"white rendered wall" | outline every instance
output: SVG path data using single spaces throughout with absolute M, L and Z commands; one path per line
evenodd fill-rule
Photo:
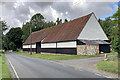
M 107 36 L 106 35 L 100 25 L 95 17 L 95 16 L 93 13 L 92 15 L 88 21 L 80 34 L 77 39 L 81 39 L 90 40 L 108 40 Z
M 57 46 L 56 43 L 43 43 L 41 44 L 41 48 L 76 48 L 76 41 L 70 41 L 66 42 L 57 42 Z
M 31 45 L 23 45 L 23 48 L 30 48 L 31 46 Z M 32 47 L 32 48 L 36 48 L 36 44 L 32 44 Z
M 56 43 L 41 43 L 41 48 L 56 48 Z
M 76 48 L 76 41 L 70 41 L 66 42 L 58 42 L 57 44 L 57 48 Z

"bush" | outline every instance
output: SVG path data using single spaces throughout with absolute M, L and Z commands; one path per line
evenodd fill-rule
M 10 42 L 9 46 L 10 50 L 11 50 L 15 51 L 16 49 L 16 45 L 12 42 Z

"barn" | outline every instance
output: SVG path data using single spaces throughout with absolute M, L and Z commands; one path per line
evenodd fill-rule
M 43 52 L 46 53 L 64 54 L 82 55 L 96 55 L 102 53 L 109 53 L 110 51 L 110 45 L 109 40 L 101 27 L 94 13 L 93 12 L 89 14 L 73 20 L 72 21 L 61 24 L 48 28 L 38 31 L 31 33 L 31 34 L 24 43 L 23 46 L 23 51 L 25 51 L 29 52 L 32 44 L 32 52 L 39 53 Z M 32 41 L 31 39 L 32 36 Z

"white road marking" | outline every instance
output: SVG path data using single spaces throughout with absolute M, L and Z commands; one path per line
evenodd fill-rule
M 107 76 L 106 76 L 98 74 L 99 73 L 95 73 L 95 75 L 102 76 L 108 78 L 112 78 Z
M 20 80 L 20 79 L 14 67 L 9 59 L 8 60 L 8 61 L 10 64 L 18 80 Z

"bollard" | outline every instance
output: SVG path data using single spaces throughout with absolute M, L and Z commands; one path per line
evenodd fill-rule
M 107 61 L 108 59 L 107 54 L 105 54 L 104 59 L 104 61 Z

